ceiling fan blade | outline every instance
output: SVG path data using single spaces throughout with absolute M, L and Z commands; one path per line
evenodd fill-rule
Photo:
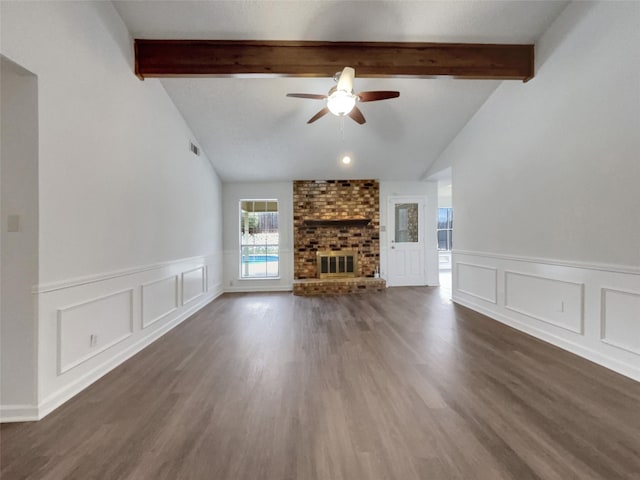
M 362 113 L 359 108 L 354 106 L 350 113 L 347 115 L 359 124 L 363 124 L 367 122 L 366 121 Z
M 290 93 L 286 94 L 287 97 L 291 97 L 309 99 L 315 99 L 322 100 L 327 98 L 327 96 L 325 95 L 317 94 L 295 93 Z
M 354 68 L 350 67 L 345 67 L 341 73 L 338 82 L 337 86 L 337 90 L 342 90 L 351 93 L 353 90 L 353 81 L 355 74 Z
M 312 123 L 314 122 L 328 113 L 330 113 L 329 112 L 328 108 L 325 107 L 313 116 L 307 123 L 308 124 Z
M 375 101 L 393 98 L 396 98 L 400 96 L 400 92 L 396 91 L 369 91 L 367 92 L 361 92 L 357 94 L 360 102 L 366 102 Z

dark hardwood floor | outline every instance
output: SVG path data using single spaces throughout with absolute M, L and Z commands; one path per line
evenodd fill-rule
M 39 422 L 1 426 L 1 479 L 103 479 L 324 480 L 551 479 L 640 479 L 640 384 L 450 302 L 435 288 L 394 288 L 379 294 L 330 298 L 297 298 L 288 293 L 225 295 Z

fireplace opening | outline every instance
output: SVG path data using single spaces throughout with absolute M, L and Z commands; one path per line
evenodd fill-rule
M 357 267 L 357 252 L 354 250 L 342 250 L 338 251 L 317 251 L 317 274 L 318 278 L 347 277 L 356 277 Z

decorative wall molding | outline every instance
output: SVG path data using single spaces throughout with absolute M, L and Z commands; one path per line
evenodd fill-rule
M 206 281 L 205 266 L 199 266 L 199 267 L 182 272 L 182 305 L 189 303 L 205 293 L 207 288 Z M 200 290 L 195 290 L 192 294 L 191 288 L 199 284 Z M 194 275 L 194 273 L 199 271 L 200 272 L 199 276 Z
M 463 262 L 456 262 L 455 264 L 457 272 L 456 279 L 456 290 L 467 295 L 480 299 L 484 301 L 496 304 L 497 302 L 497 288 L 498 270 L 494 267 Z M 493 296 L 485 296 L 480 293 L 460 288 L 460 280 L 462 277 L 460 270 L 460 266 L 486 270 L 493 273 L 493 277 L 491 285 L 493 289 Z
M 206 286 L 207 291 L 216 291 L 222 289 L 222 284 L 221 279 L 222 281 L 223 275 L 220 271 L 220 275 L 216 275 L 213 264 L 208 264 L 205 266 L 206 272 Z M 220 267 L 222 266 L 222 262 L 220 262 Z
M 524 323 L 490 309 L 485 306 L 458 297 L 454 294 L 452 299 L 454 303 L 464 306 L 502 323 L 524 332 L 549 343 L 601 365 L 635 380 L 640 382 L 640 367 L 627 363 L 584 346 L 578 343 L 569 341 L 561 337 L 552 334 L 545 330 L 538 329 L 530 324 Z
M 63 308 L 57 310 L 57 357 L 58 375 L 63 374 L 130 337 L 133 333 L 133 288 L 128 289 L 116 292 Z M 74 312 L 98 303 L 105 304 L 107 300 L 115 298 L 126 294 L 127 298 L 127 330 L 120 334 L 115 334 L 105 343 L 93 349 L 85 349 L 86 353 L 70 360 L 65 359 L 65 355 L 66 349 L 73 349 L 73 344 L 82 341 L 82 339 L 67 338 L 65 323 L 73 322 L 73 318 L 67 319 Z M 87 312 L 88 321 L 78 322 L 76 318 L 76 323 L 85 324 L 88 328 L 92 322 L 94 324 L 97 333 L 100 327 L 100 319 L 92 318 L 95 314 L 91 311 Z M 67 347 L 68 343 L 72 346 Z M 79 348 L 75 346 L 76 351 Z
M 486 252 L 463 250 L 455 249 L 451 251 L 454 254 L 508 260 L 522 262 L 570 267 L 611 272 L 631 274 L 636 275 L 640 275 L 640 266 L 630 266 L 614 264 L 593 263 L 577 261 L 563 260 L 535 257 L 501 254 Z
M 119 353 L 107 359 L 84 374 L 49 395 L 38 404 L 37 411 L 37 417 L 33 420 L 39 420 L 43 418 L 55 409 L 121 364 L 128 359 L 133 356 L 214 300 L 224 292 L 221 291 L 209 293 L 207 296 L 183 311 L 175 318 L 156 329 L 145 330 L 146 334 L 137 341 Z
M 505 308 L 512 311 L 575 333 L 582 335 L 584 330 L 584 283 L 573 282 L 537 275 L 508 270 L 504 270 L 504 304 Z M 510 293 L 514 289 L 509 287 L 509 276 L 517 276 L 525 278 L 531 278 L 540 281 L 570 286 L 575 287 L 577 291 L 573 293 L 578 295 L 579 299 L 576 304 L 578 311 L 577 322 L 577 326 L 573 327 L 569 324 L 560 322 L 548 316 L 529 311 L 525 308 L 520 308 L 510 304 Z M 530 289 L 528 295 L 532 297 L 536 294 Z M 548 292 L 544 296 L 549 297 L 551 296 Z M 544 299 L 540 299 L 540 303 L 544 302 Z
M 40 419 L 174 327 L 223 293 L 222 283 L 222 251 L 203 257 L 192 257 L 182 260 L 172 261 L 40 286 L 34 290 L 38 311 L 38 368 L 37 405 L 0 405 L 0 421 L 30 421 Z M 180 302 L 183 273 L 189 278 L 190 271 L 197 281 L 187 289 L 186 299 L 191 301 L 185 306 Z M 97 335 L 97 346 L 90 347 L 91 334 Z
M 603 270 L 602 265 L 594 269 L 552 262 L 534 263 L 530 257 L 524 260 L 510 256 L 481 254 L 477 256 L 467 252 L 453 251 L 454 279 L 452 298 L 456 302 L 622 374 L 640 381 L 640 276 L 617 270 Z M 487 302 L 489 288 L 486 283 L 494 284 L 488 275 L 472 277 L 465 264 L 494 269 L 499 273 L 497 285 L 497 303 Z M 459 278 L 460 272 L 469 277 L 463 281 Z
M 640 293 L 605 287 L 601 289 L 601 326 L 600 337 L 602 342 L 635 354 L 640 356 Z M 608 324 L 608 309 L 611 302 L 607 297 L 614 295 L 627 297 L 637 304 L 627 307 L 627 312 L 616 311 L 618 319 L 626 317 L 629 324 L 635 326 L 635 332 L 625 332 L 621 334 L 622 340 L 613 338 L 613 333 L 610 339 L 607 332 Z M 625 340 L 635 340 L 635 345 L 630 342 L 625 343 Z
M 184 263 L 189 263 L 194 262 L 205 263 L 207 258 L 216 256 L 215 252 L 207 255 L 191 257 L 152 264 L 144 266 L 91 275 L 53 282 L 44 283 L 34 286 L 32 290 L 32 294 L 40 294 L 100 282 L 107 280 L 163 268 Z
M 164 318 L 175 311 L 179 308 L 179 275 L 171 275 L 166 277 L 143 284 L 140 290 L 141 296 L 141 300 L 140 304 L 141 308 L 141 325 L 143 329 L 148 327 L 158 321 Z M 160 284 L 167 282 L 169 280 L 173 280 L 173 301 L 168 308 L 163 310 L 150 319 L 146 321 L 146 315 L 148 307 L 146 307 L 146 301 L 151 295 L 151 290 L 154 286 L 158 288 Z

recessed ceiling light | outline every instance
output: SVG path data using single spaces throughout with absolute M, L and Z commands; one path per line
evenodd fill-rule
M 350 164 L 352 160 L 350 156 L 346 155 L 342 158 L 342 163 L 346 165 Z

